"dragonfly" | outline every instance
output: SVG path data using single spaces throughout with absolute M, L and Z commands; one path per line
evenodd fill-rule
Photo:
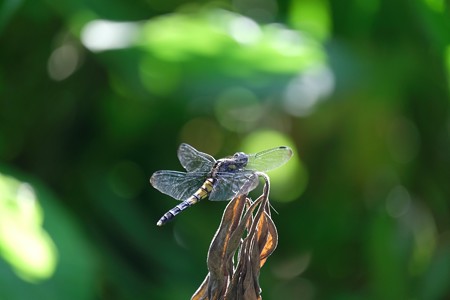
M 186 143 L 182 143 L 179 147 L 177 153 L 178 158 L 182 166 L 188 172 L 183 172 L 168 170 L 157 171 L 151 176 L 150 181 L 151 185 L 161 192 L 173 198 L 182 202 L 164 214 L 157 223 L 159 227 L 172 220 L 175 216 L 189 207 L 208 197 L 209 201 L 228 201 L 241 194 L 246 194 L 257 187 L 259 181 L 258 172 L 265 172 L 279 167 L 286 163 L 291 157 L 293 153 L 291 149 L 286 146 L 282 146 L 262 151 L 255 154 L 246 154 L 243 152 L 238 152 L 231 156 L 216 160 L 210 155 L 199 151 Z

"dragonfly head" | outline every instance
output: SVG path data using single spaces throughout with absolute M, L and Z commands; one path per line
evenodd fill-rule
M 238 167 L 243 167 L 247 164 L 248 160 L 248 155 L 242 152 L 238 152 L 233 155 L 233 159 Z

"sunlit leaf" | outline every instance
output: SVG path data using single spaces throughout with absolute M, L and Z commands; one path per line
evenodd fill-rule
M 152 19 L 143 26 L 141 41 L 142 46 L 164 61 L 183 62 L 195 59 L 200 56 L 209 59 L 219 57 L 227 63 L 218 63 L 217 67 L 221 67 L 238 75 L 246 75 L 257 70 L 276 73 L 294 73 L 319 62 L 323 62 L 325 57 L 323 50 L 319 44 L 296 31 L 287 28 L 279 24 L 270 24 L 261 26 L 254 21 L 242 15 L 218 9 L 206 9 L 190 14 L 180 12 Z M 239 65 L 240 68 L 229 69 L 229 65 Z M 183 27 L 183 31 L 178 30 Z
M 57 262 L 57 250 L 52 240 L 46 231 L 42 227 L 43 220 L 42 209 L 34 189 L 31 185 L 0 173 L 0 252 L 2 257 L 12 265 L 15 270 L 21 277 L 30 281 L 36 281 L 45 279 L 50 277 L 55 270 Z

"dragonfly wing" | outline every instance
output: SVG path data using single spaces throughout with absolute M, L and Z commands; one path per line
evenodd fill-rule
M 245 194 L 254 189 L 259 184 L 258 176 L 251 172 L 240 172 L 238 173 L 228 173 L 218 174 L 216 181 L 210 195 L 209 196 L 209 200 L 214 201 L 225 201 L 233 199 L 236 195 L 241 194 Z
M 210 172 L 215 162 L 214 158 L 208 154 L 199 151 L 194 148 L 186 143 L 182 143 L 179 147 L 178 152 L 178 157 L 181 164 L 188 172 Z
M 248 162 L 245 169 L 264 172 L 277 168 L 286 163 L 291 157 L 293 153 L 289 147 L 285 146 L 269 149 L 258 153 L 249 155 L 248 158 Z
M 206 179 L 206 173 L 189 173 L 173 171 L 164 170 L 155 172 L 150 179 L 152 186 L 161 192 L 170 196 L 178 200 L 185 200 L 194 194 L 203 183 Z

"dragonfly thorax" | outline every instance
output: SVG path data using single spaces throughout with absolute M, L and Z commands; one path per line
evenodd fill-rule
M 213 167 L 211 173 L 211 177 L 215 177 L 217 173 L 224 172 L 230 173 L 240 170 L 246 166 L 248 162 L 248 156 L 242 152 L 239 152 L 229 158 L 225 158 L 217 160 L 217 161 Z

